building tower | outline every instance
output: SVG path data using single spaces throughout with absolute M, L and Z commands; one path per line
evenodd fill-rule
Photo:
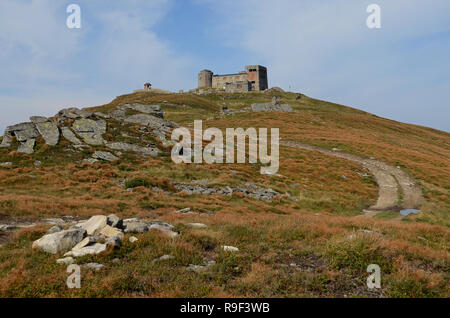
M 212 87 L 212 84 L 213 72 L 209 70 L 204 70 L 200 72 L 198 76 L 198 88 L 208 88 Z
M 268 83 L 267 68 L 263 66 L 259 65 L 253 65 L 249 66 L 246 66 L 246 71 L 248 75 L 248 80 L 251 84 L 251 90 L 254 91 L 263 91 L 268 89 Z

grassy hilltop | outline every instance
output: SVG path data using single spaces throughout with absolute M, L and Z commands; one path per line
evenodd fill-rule
M 140 139 L 139 125 L 110 120 L 104 139 L 128 142 L 157 144 L 164 152 L 152 159 L 125 152 L 116 163 L 81 164 L 97 150 L 111 151 L 101 145 L 81 151 L 72 151 L 64 138 L 54 147 L 46 145 L 39 138 L 33 155 L 17 154 L 17 141 L 9 148 L 0 149 L 0 162 L 12 162 L 12 167 L 0 167 L 0 224 L 66 216 L 84 219 L 93 215 L 114 213 L 123 218 L 142 217 L 174 224 L 181 235 L 173 240 L 153 232 L 136 235 L 138 242 L 130 244 L 126 235 L 121 249 L 77 259 L 77 263 L 97 262 L 108 266 L 97 272 L 83 269 L 81 290 L 71 290 L 66 287 L 66 267 L 54 263 L 62 255 L 51 255 L 31 249 L 31 243 L 46 233 L 50 226 L 42 225 L 0 234 L 0 291 L 0 297 L 43 297 L 48 296 L 81 297 L 127 296 L 136 297 L 380 297 L 449 297 L 450 243 L 450 134 L 429 128 L 392 121 L 352 108 L 310 98 L 301 94 L 268 91 L 243 94 L 218 93 L 207 95 L 138 93 L 120 96 L 108 104 L 86 109 L 110 114 L 118 106 L 130 103 L 162 106 L 165 119 L 191 128 L 195 119 L 202 119 L 204 128 L 270 127 L 279 128 L 281 140 L 292 141 L 382 161 L 404 171 L 420 184 L 425 200 L 420 213 L 402 218 L 396 210 L 382 212 L 371 218 L 365 217 L 363 211 L 375 203 L 378 195 L 377 181 L 357 163 L 318 152 L 280 146 L 280 168 L 276 176 L 260 175 L 258 164 L 174 164 L 170 157 L 170 147 L 165 148 L 157 139 Z M 209 179 L 209 186 L 236 187 L 246 181 L 284 193 L 269 203 L 236 193 L 232 195 L 189 195 L 175 192 L 173 183 Z M 254 103 L 271 102 L 273 95 L 294 108 L 294 112 L 240 113 L 223 117 L 219 114 L 224 105 L 233 110 L 242 110 Z M 382 290 L 368 291 L 366 267 L 374 262 L 382 268 Z M 190 264 L 202 264 L 204 260 L 215 260 L 216 264 L 203 273 L 187 272 L 184 268 Z M 192 222 L 205 223 L 207 229 L 191 229 L 184 224 Z M 152 262 L 166 253 L 175 257 L 170 261 Z M 222 245 L 239 247 L 238 253 L 222 251 Z M 194 214 L 178 214 L 174 211 L 190 207 Z M 42 163 L 38 167 L 33 164 L 37 159 Z M 165 191 L 154 191 L 155 186 Z

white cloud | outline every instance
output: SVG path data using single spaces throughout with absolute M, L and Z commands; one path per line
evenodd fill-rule
M 448 90 L 435 84 L 437 77 L 442 80 L 437 83 L 450 85 L 448 73 L 450 69 L 447 58 L 450 54 L 450 45 L 441 43 L 419 43 L 431 39 L 441 32 L 449 32 L 448 13 L 450 9 L 450 2 L 443 0 L 428 2 L 421 0 L 386 0 L 370 1 L 350 0 L 326 1 L 304 0 L 278 0 L 221 1 L 199 0 L 214 9 L 219 18 L 215 34 L 220 36 L 226 45 L 248 50 L 252 60 L 247 63 L 259 63 L 269 66 L 269 81 L 271 85 L 297 90 L 313 96 L 362 108 L 371 112 L 402 121 L 421 123 L 448 130 L 449 126 L 440 117 L 421 116 L 442 108 L 440 100 L 450 97 Z M 382 11 L 382 30 L 371 30 L 366 27 L 367 6 L 374 2 L 380 4 Z
M 118 95 L 140 87 L 147 81 L 151 81 L 157 87 L 175 90 L 186 86 L 191 80 L 191 72 L 184 71 L 190 67 L 191 59 L 175 52 L 153 32 L 153 28 L 163 19 L 172 5 L 172 0 L 154 0 L 150 1 L 136 0 L 99 0 L 93 1 L 83 0 L 73 1 L 81 6 L 82 29 L 68 29 L 66 23 L 68 2 L 48 0 L 1 0 L 0 5 L 0 92 L 0 110 L 2 114 L 0 121 L 0 130 L 19 121 L 26 121 L 31 114 L 53 115 L 57 110 L 72 106 L 88 106 L 104 103 Z

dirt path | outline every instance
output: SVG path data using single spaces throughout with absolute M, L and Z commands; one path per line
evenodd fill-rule
M 368 169 L 375 179 L 379 187 L 379 194 L 377 202 L 367 210 L 366 216 L 373 216 L 382 211 L 388 210 L 409 209 L 419 209 L 424 201 L 423 195 L 420 187 L 416 181 L 406 173 L 400 169 L 380 161 L 372 159 L 366 159 L 353 155 L 309 145 L 293 141 L 280 141 L 280 145 L 302 149 L 316 151 L 329 155 L 352 161 L 362 165 L 364 168 Z

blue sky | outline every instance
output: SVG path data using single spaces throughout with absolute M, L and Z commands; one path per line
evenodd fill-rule
M 0 0 L 0 131 L 8 125 L 27 120 L 30 115 L 53 115 L 63 107 L 85 107 L 107 103 L 115 97 L 141 87 L 148 80 L 156 87 L 175 91 L 195 88 L 198 71 L 207 67 L 217 73 L 239 72 L 248 64 L 262 64 L 269 68 L 269 85 L 304 93 L 310 96 L 356 107 L 383 117 L 450 131 L 450 0 L 370 0 L 245 0 L 113 0 Z M 81 7 L 82 29 L 68 29 L 66 25 L 66 8 L 71 2 Z M 381 6 L 382 29 L 368 29 L 366 25 L 367 6 L 373 2 Z

